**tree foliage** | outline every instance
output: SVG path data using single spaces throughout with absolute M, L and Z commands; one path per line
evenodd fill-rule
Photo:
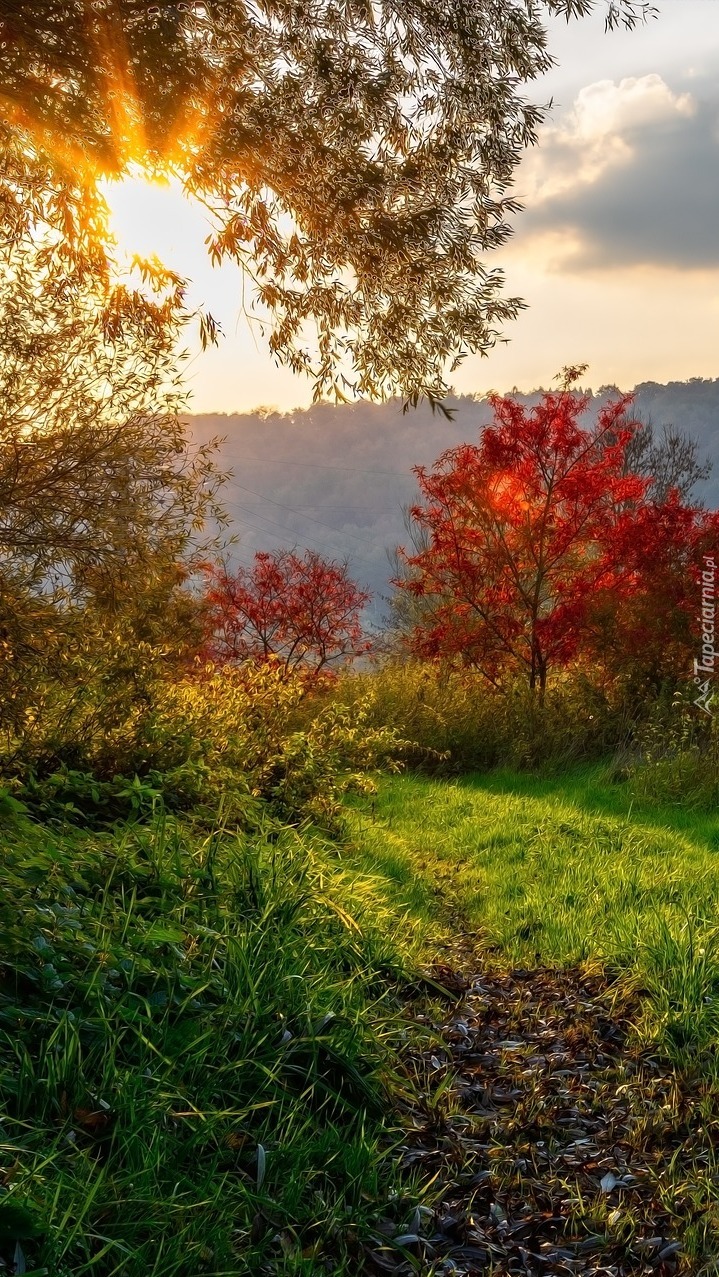
M 219 228 L 210 250 L 217 261 L 230 256 L 253 278 L 259 300 L 274 318 L 270 345 L 277 358 L 314 376 L 317 393 L 383 395 L 394 390 L 410 400 L 443 398 L 445 364 L 455 367 L 468 351 L 487 351 L 521 303 L 502 294 L 502 272 L 485 264 L 486 255 L 506 240 L 517 205 L 509 186 L 524 149 L 535 141 L 544 110 L 524 96 L 525 86 L 551 66 L 545 26 L 547 15 L 584 16 L 595 0 L 375 0 L 322 1 L 268 0 L 253 6 L 226 0 L 144 3 L 133 0 L 31 0 L 21 5 L 2 0 L 0 8 L 0 82 L 7 116 L 21 137 L 53 159 L 59 169 L 93 181 L 101 174 L 121 175 L 131 166 L 180 174 L 188 188 L 215 209 Z M 609 24 L 636 22 L 650 7 L 639 0 L 612 0 L 607 9 Z M 309 324 L 319 332 L 316 346 L 308 339 Z
M 234 573 L 222 566 L 208 566 L 208 586 L 205 597 L 210 638 L 207 650 L 210 657 L 219 663 L 269 662 L 278 665 L 287 674 L 300 667 L 316 675 L 367 651 L 370 646 L 363 636 L 360 612 L 370 597 L 349 578 L 347 564 L 328 560 L 310 549 L 301 556 L 292 551 L 282 550 L 272 553 L 257 553 L 252 568 L 240 568 Z
M 52 176 L 8 140 L 0 150 L 0 200 L 7 237 L 0 248 L 0 552 L 4 565 L 35 587 L 50 580 L 79 584 L 85 570 L 123 565 L 161 550 L 181 556 L 193 532 L 202 526 L 218 482 L 209 447 L 191 455 L 179 413 L 183 405 L 176 368 L 175 344 L 184 314 L 181 282 L 160 269 L 151 282 L 159 291 L 154 299 L 119 285 L 112 278 L 107 259 L 94 242 L 93 217 L 79 210 L 81 191 L 56 185 Z
M 93 229 L 100 205 L 80 207 L 80 188 L 60 187 L 53 176 L 7 136 L 0 152 L 0 200 L 6 237 L 0 245 L 0 635 L 3 724 L 17 731 L 46 674 L 83 685 L 82 660 L 86 661 L 84 683 L 90 679 L 89 636 L 96 635 L 96 655 L 109 655 L 103 634 L 121 627 L 126 658 L 142 643 L 153 642 L 158 657 L 185 641 L 191 608 L 182 585 L 207 547 L 202 529 L 209 515 L 221 516 L 216 497 L 221 478 L 214 464 L 212 446 L 194 450 L 188 443 L 180 414 L 182 403 L 175 371 L 175 342 L 184 312 L 182 285 L 161 271 L 154 278 L 155 293 L 137 294 L 114 282 L 105 253 L 97 249 Z
M 656 493 L 652 476 L 631 474 L 627 456 L 640 425 L 629 417 L 630 398 L 623 395 L 605 404 L 594 424 L 582 424 L 590 400 L 567 387 L 547 395 L 531 410 L 509 397 L 494 397 L 495 423 L 483 431 L 479 443 L 448 450 L 431 469 L 417 468 L 422 500 L 411 511 L 417 529 L 413 551 L 404 551 L 405 570 L 396 583 L 420 602 L 408 640 L 416 654 L 453 659 L 479 669 L 497 686 L 507 673 L 525 672 L 531 687 L 544 691 L 549 673 L 591 653 L 611 669 L 653 678 L 655 683 L 682 664 L 688 673 L 694 616 L 698 607 L 696 575 L 699 548 L 717 536 L 719 518 L 686 504 L 676 486 Z
M 670 489 L 663 500 L 656 500 L 651 483 L 647 499 L 633 514 L 631 534 L 624 549 L 624 560 L 632 585 L 618 596 L 615 591 L 600 592 L 593 600 L 589 615 L 590 626 L 585 653 L 611 677 L 620 677 L 637 704 L 651 699 L 662 687 L 688 681 L 701 650 L 700 619 L 702 596 L 700 581 L 704 553 L 715 557 L 719 543 L 719 513 L 685 502 L 679 489 Z

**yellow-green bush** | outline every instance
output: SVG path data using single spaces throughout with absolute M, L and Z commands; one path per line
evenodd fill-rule
M 523 768 L 602 757 L 625 738 L 628 728 L 622 708 L 577 671 L 549 688 L 543 702 L 524 685 L 518 682 L 501 691 L 493 689 L 480 673 L 418 662 L 389 663 L 370 672 L 344 675 L 333 695 L 343 704 L 353 708 L 362 703 L 370 723 L 392 727 L 404 740 L 414 742 L 409 757 L 415 765 L 438 770 L 481 770 L 502 765 Z
M 312 686 L 301 671 L 288 676 L 280 667 L 271 665 L 208 669 L 199 677 L 165 685 L 145 724 L 137 760 L 145 772 L 162 773 L 178 790 L 185 805 L 237 801 L 237 792 L 268 802 L 283 820 L 309 819 L 328 828 L 337 817 L 340 796 L 350 788 L 366 787 L 369 773 L 381 763 L 392 764 L 402 745 L 395 730 L 369 723 L 368 705 L 358 700 L 351 709 L 314 696 Z
M 5 772 L 17 781 L 16 793 L 42 816 L 87 817 L 102 823 L 128 815 L 145 816 L 160 800 L 172 809 L 191 810 L 199 817 L 247 825 L 255 822 L 264 803 L 285 822 L 310 821 L 330 830 L 336 824 L 343 792 L 369 786 L 369 773 L 381 764 L 391 767 L 403 747 L 396 730 L 371 722 L 369 700 L 357 698 L 351 708 L 319 695 L 301 671 L 289 676 L 276 665 L 237 668 L 208 666 L 180 680 L 156 677 L 145 685 L 142 698 L 126 703 L 124 720 L 117 711 L 104 728 L 101 716 L 89 713 L 79 734 L 75 717 L 63 741 L 58 714 L 47 723 L 52 738 L 42 737 L 42 721 L 15 760 L 5 759 Z M 52 765 L 41 766 L 43 758 L 52 759 Z

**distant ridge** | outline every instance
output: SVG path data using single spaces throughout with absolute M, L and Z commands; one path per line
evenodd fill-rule
M 295 545 L 313 547 L 334 558 L 349 558 L 353 575 L 375 595 L 374 616 L 382 612 L 381 596 L 387 594 L 389 574 L 387 551 L 405 540 L 402 508 L 412 501 L 417 489 L 411 467 L 431 464 L 443 450 L 476 437 L 480 428 L 491 420 L 491 410 L 484 397 L 460 396 L 446 401 L 456 414 L 450 422 L 424 406 L 403 415 L 401 401 L 341 405 L 323 404 L 283 414 L 266 409 L 240 414 L 199 414 L 189 418 L 190 429 L 197 442 L 224 435 L 220 459 L 234 473 L 225 490 L 225 502 L 240 542 L 231 553 L 240 561 L 249 562 L 256 550 Z M 713 461 L 713 473 L 697 492 L 708 506 L 719 506 L 719 381 L 696 378 L 683 382 L 644 382 L 635 387 L 635 411 L 658 426 L 671 423 L 699 441 L 701 454 Z M 542 392 L 510 392 L 526 403 L 534 402 Z M 614 388 L 603 386 L 592 396 L 597 407 Z

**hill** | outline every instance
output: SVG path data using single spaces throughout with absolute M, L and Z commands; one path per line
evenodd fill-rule
M 486 399 L 464 396 L 447 401 L 455 415 L 450 422 L 424 406 L 404 414 L 399 400 L 383 404 L 320 405 L 283 414 L 262 408 L 252 414 L 192 416 L 191 429 L 198 442 L 221 436 L 221 458 L 233 475 L 225 491 L 225 501 L 239 539 L 233 553 L 238 561 L 249 562 L 256 550 L 292 546 L 311 546 L 332 557 L 349 559 L 354 577 L 375 594 L 374 619 L 382 615 L 382 596 L 388 593 L 390 572 L 388 552 L 405 540 L 403 509 L 417 492 L 412 466 L 431 464 L 442 451 L 474 437 L 493 415 Z M 698 441 L 701 455 L 713 461 L 713 474 L 696 493 L 707 505 L 719 505 L 719 381 L 695 378 L 686 382 L 642 383 L 634 388 L 637 415 L 659 427 L 670 423 Z M 614 387 L 602 387 L 592 395 L 597 408 Z M 517 394 L 525 403 L 537 400 L 541 390 Z

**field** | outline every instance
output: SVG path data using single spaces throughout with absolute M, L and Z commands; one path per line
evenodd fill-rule
M 719 816 L 676 806 L 638 805 L 624 784 L 612 783 L 603 767 L 573 770 L 553 779 L 503 772 L 448 781 L 408 776 L 383 779 L 371 810 L 356 810 L 353 828 L 364 866 L 385 876 L 396 899 L 405 900 L 427 936 L 454 941 L 460 954 L 472 945 L 497 964 L 603 967 L 612 977 L 643 991 L 646 1021 L 641 1028 L 679 1061 L 715 1046 L 719 1035 Z
M 33 822 L 7 797 L 2 815 L 4 968 L 0 1009 L 2 1088 L 0 1270 L 70 1277 L 229 1277 L 243 1273 L 457 1275 L 546 1271 L 606 1274 L 715 1272 L 719 1263 L 719 1175 L 714 1148 L 719 1129 L 715 1053 L 719 1033 L 718 820 L 682 807 L 640 807 L 597 766 L 551 779 L 502 772 L 453 780 L 382 775 L 376 796 L 347 798 L 344 839 L 284 826 L 268 816 L 263 831 L 211 830 L 165 813 L 103 829 Z

